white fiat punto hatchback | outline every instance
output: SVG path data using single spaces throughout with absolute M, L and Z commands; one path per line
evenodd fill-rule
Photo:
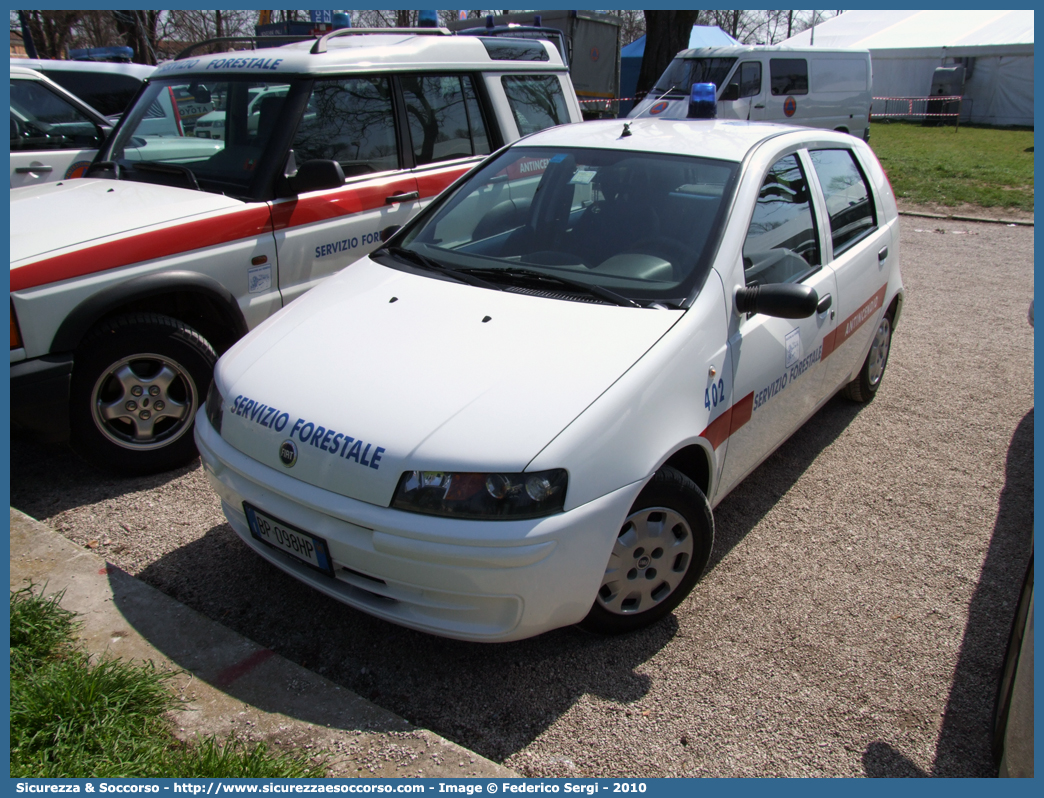
M 685 599 L 709 560 L 714 534 L 712 507 L 838 391 L 866 403 L 879 389 L 902 304 L 897 209 L 891 186 L 869 146 L 846 134 L 757 123 L 642 119 L 592 122 L 543 130 L 489 156 L 378 250 L 323 283 L 250 333 L 222 357 L 195 432 L 205 469 L 232 527 L 254 551 L 305 583 L 364 612 L 419 630 L 465 640 L 506 642 L 574 623 L 602 632 L 626 632 L 658 620 Z

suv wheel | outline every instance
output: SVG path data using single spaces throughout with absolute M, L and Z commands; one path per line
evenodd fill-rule
M 212 346 L 191 327 L 170 317 L 152 313 L 137 313 L 103 322 L 87 335 L 76 354 L 72 379 L 70 421 L 73 446 L 81 456 L 100 467 L 139 474 L 163 471 L 183 465 L 197 457 L 192 431 L 193 419 L 211 382 L 216 355 Z

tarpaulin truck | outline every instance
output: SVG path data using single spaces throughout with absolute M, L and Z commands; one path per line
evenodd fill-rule
M 509 26 L 527 28 L 540 27 L 559 30 L 564 34 L 571 79 L 582 108 L 585 119 L 617 116 L 620 76 L 621 22 L 615 17 L 590 11 L 564 10 L 544 10 L 486 17 L 486 23 L 473 19 L 451 21 L 447 27 L 457 32 L 479 29 L 492 23 L 492 30 L 483 31 L 483 35 L 512 36 Z M 518 31 L 519 35 L 531 36 L 533 33 Z

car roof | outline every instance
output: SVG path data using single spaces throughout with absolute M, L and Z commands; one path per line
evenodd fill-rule
M 11 68 L 22 67 L 38 70 L 48 70 L 78 72 L 118 73 L 142 79 L 148 78 L 157 67 L 135 63 L 48 59 L 33 59 L 11 58 Z
M 379 71 L 415 70 L 420 66 L 448 69 L 473 70 L 477 68 L 506 67 L 509 63 L 511 71 L 566 71 L 560 55 L 551 43 L 535 40 L 519 40 L 542 46 L 549 57 L 546 61 L 516 60 L 496 60 L 491 57 L 480 36 L 420 35 L 407 33 L 345 35 L 325 41 L 326 52 L 312 53 L 317 40 L 297 42 L 277 47 L 187 57 L 161 64 L 154 75 L 157 79 L 172 76 L 205 74 L 211 77 L 229 74 L 258 74 L 274 80 L 280 75 L 341 73 L 348 69 Z M 496 39 L 499 45 L 506 40 Z
M 765 140 L 788 135 L 795 139 L 853 141 L 852 137 L 830 131 L 770 123 L 729 120 L 686 120 L 637 118 L 633 119 L 600 120 L 559 126 L 535 133 L 516 142 L 513 147 L 578 147 L 688 155 L 738 162 Z
M 766 53 L 783 57 L 787 56 L 836 55 L 840 54 L 852 57 L 869 55 L 869 51 L 857 49 L 797 48 L 781 45 L 735 45 L 731 46 L 702 47 L 686 49 L 676 54 L 675 58 L 736 57 L 761 53 Z

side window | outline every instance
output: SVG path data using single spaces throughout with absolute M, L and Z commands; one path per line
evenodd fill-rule
M 298 166 L 310 159 L 338 160 L 347 177 L 399 168 L 390 80 L 386 77 L 375 77 L 317 80 L 294 139 L 293 146 Z
M 817 232 L 813 218 L 807 181 L 796 156 L 792 154 L 779 160 L 770 168 L 761 188 L 743 248 L 743 260 L 747 285 L 789 282 L 798 282 L 814 271 L 821 263 Z
M 554 75 L 535 76 L 503 76 L 502 83 L 521 137 L 535 132 L 570 121 L 566 100 L 558 77 Z
M 761 87 L 762 67 L 760 62 L 745 62 L 740 65 L 739 71 L 740 93 L 740 98 L 755 96 L 761 93 Z
M 770 62 L 771 84 L 771 92 L 772 96 L 795 95 L 804 95 L 808 93 L 808 68 L 806 59 L 778 59 L 772 58 Z
M 489 153 L 489 138 L 480 110 L 472 76 L 442 75 L 405 75 L 400 78 L 415 158 L 418 165 Z
M 101 145 L 101 132 L 91 119 L 63 98 L 56 95 L 44 86 L 33 81 L 21 80 L 10 80 L 11 150 L 62 150 L 95 148 Z
M 864 177 L 850 150 L 844 149 L 810 151 L 810 156 L 825 197 L 830 223 L 834 256 L 838 255 L 877 227 L 875 208 Z
M 86 102 L 102 114 L 108 116 L 120 115 L 127 109 L 141 85 L 141 79 L 117 73 L 91 72 L 80 72 L 60 70 L 45 70 L 44 74 L 70 92 Z

